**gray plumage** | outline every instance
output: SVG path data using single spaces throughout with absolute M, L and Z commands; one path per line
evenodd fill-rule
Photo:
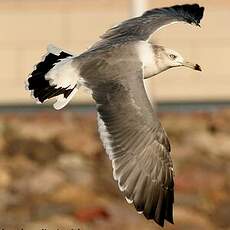
M 94 58 L 93 57 L 81 66 L 81 73 L 85 78 L 88 87 L 92 89 L 93 93 L 93 97 L 97 104 L 98 118 L 98 123 L 100 136 L 107 153 L 112 161 L 114 178 L 118 181 L 119 187 L 129 201 L 134 203 L 137 211 L 142 212 L 146 218 L 155 220 L 158 224 L 163 225 L 165 219 L 173 224 L 173 206 L 174 196 L 173 189 L 174 185 L 173 178 L 173 167 L 170 155 L 170 146 L 168 138 L 157 117 L 147 97 L 143 82 L 142 62 L 138 61 L 137 53 L 131 52 L 129 47 L 121 46 L 120 48 L 116 47 L 114 50 Z
M 123 40 L 136 40 L 134 41 L 141 40 L 146 40 L 157 30 L 163 26 L 170 24 L 170 23 L 183 21 L 192 24 L 199 25 L 201 19 L 203 15 L 204 8 L 199 6 L 197 3 L 193 5 L 178 5 L 169 7 L 154 9 L 147 11 L 140 17 L 132 18 L 110 29 L 104 34 L 100 37 L 103 39 L 108 39 L 123 38 Z
M 56 109 L 60 109 L 66 105 L 79 87 L 83 85 L 91 90 L 94 99 L 96 103 L 99 134 L 106 151 L 112 162 L 114 177 L 128 202 L 133 202 L 137 211 L 143 213 L 146 218 L 151 219 L 163 227 L 165 219 L 173 224 L 174 185 L 173 176 L 173 166 L 170 154 L 171 150 L 169 140 L 156 115 L 150 103 L 146 94 L 143 79 L 153 76 L 172 67 L 185 66 L 197 70 L 201 70 L 199 65 L 186 62 L 177 52 L 152 44 L 147 41 L 153 32 L 164 26 L 173 22 L 182 21 L 192 24 L 199 25 L 205 9 L 196 4 L 191 5 L 183 5 L 150 10 L 145 12 L 142 16 L 130 19 L 107 31 L 96 44 L 80 55 L 74 56 L 56 48 L 50 51 L 43 61 L 38 64 L 27 81 L 27 87 L 38 101 L 42 102 L 52 97 L 57 97 Z M 61 56 L 67 56 L 61 61 Z

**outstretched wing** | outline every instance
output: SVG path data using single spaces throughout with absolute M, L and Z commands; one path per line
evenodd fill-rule
M 93 89 L 93 96 L 97 104 L 98 118 L 98 126 L 101 138 L 107 153 L 112 161 L 114 179 L 118 181 L 119 188 L 124 194 L 128 202 L 133 202 L 138 212 L 143 212 L 146 218 L 154 220 L 163 227 L 165 219 L 173 224 L 174 181 L 173 183 L 173 168 L 170 153 L 170 145 L 165 132 L 155 114 L 147 97 L 144 86 L 142 72 L 140 63 L 128 61 L 116 62 L 108 65 L 107 61 L 98 62 L 96 70 L 88 68 L 87 73 L 89 77 L 92 70 L 92 77 L 96 75 L 98 80 L 90 86 L 90 79 L 88 82 L 89 86 Z
M 169 24 L 182 21 L 190 24 L 194 24 L 199 26 L 200 20 L 202 19 L 204 11 L 204 7 L 200 7 L 198 4 L 194 4 L 190 5 L 186 4 L 184 5 L 176 5 L 171 7 L 159 8 L 150 10 L 145 12 L 142 16 L 133 18 L 123 22 L 117 26 L 110 29 L 101 36 L 102 39 L 119 39 L 123 38 L 126 40 L 147 40 L 151 35 L 153 33 L 157 30 L 166 25 Z

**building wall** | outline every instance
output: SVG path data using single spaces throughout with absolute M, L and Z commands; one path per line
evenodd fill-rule
M 129 17 L 130 7 L 130 0 L 56 0 L 36 1 L 38 0 L 8 0 L 6 1 L 0 1 L 0 26 L 1 30 L 0 41 L 0 60 L 1 64 L 0 75 L 1 79 L 0 90 L 0 104 L 11 103 L 33 103 L 28 94 L 24 89 L 24 81 L 26 77 L 32 70 L 33 65 L 37 63 L 46 52 L 46 48 L 47 44 L 51 43 L 68 50 L 80 53 L 98 39 L 98 36 L 110 27 Z M 199 63 L 203 68 L 203 72 L 201 73 L 186 69 L 173 69 L 163 73 L 155 79 L 148 80 L 150 95 L 158 100 L 207 100 L 230 99 L 230 78 L 229 74 L 230 32 L 228 23 L 230 22 L 230 2 L 222 0 L 218 1 L 198 0 L 196 1 L 205 6 L 206 10 L 205 17 L 202 23 L 201 29 L 182 24 L 169 26 L 154 36 L 154 40 L 158 43 L 174 49 L 178 51 L 189 60 Z M 179 3 L 182 1 L 172 1 L 149 0 L 148 7 L 157 7 Z M 74 98 L 74 102 L 88 102 L 90 100 L 86 93 L 82 92 Z M 188 3 L 191 1 L 183 1 L 183 3 Z
M 201 65 L 203 72 L 199 73 L 191 70 L 181 68 L 179 69 L 173 69 L 164 73 L 156 79 L 151 80 L 152 91 L 159 100 L 230 100 L 230 92 L 229 88 L 230 82 L 229 57 L 230 49 L 230 31 L 229 27 L 230 17 L 230 2 L 222 0 L 220 1 L 211 1 L 197 0 L 196 2 L 206 7 L 204 18 L 201 23 L 201 28 L 188 26 L 183 24 L 175 24 L 165 28 L 158 34 L 156 40 L 168 47 L 171 47 L 181 53 L 186 58 Z M 158 0 L 159 1 L 151 1 L 150 5 L 158 7 L 162 5 L 162 1 Z M 181 3 L 182 1 L 171 1 L 167 5 Z M 191 1 L 183 1 L 185 3 L 191 3 Z

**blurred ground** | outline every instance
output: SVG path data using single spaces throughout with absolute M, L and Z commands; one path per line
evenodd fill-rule
M 92 229 L 109 230 L 124 229 L 128 230 L 139 229 L 147 230 L 160 229 L 157 225 L 147 220 L 136 212 L 132 206 L 126 203 L 112 178 L 111 164 L 103 150 L 97 134 L 95 114 L 79 114 L 67 112 L 59 112 L 47 113 L 43 113 L 0 115 L 0 228 L 11 229 L 21 228 L 33 230 L 42 228 L 53 229 Z M 175 167 L 176 178 L 175 225 L 166 224 L 166 229 L 190 230 L 230 229 L 230 136 L 230 110 L 209 113 L 195 113 L 191 114 L 181 113 L 165 113 L 160 115 L 163 124 L 171 140 L 173 151 L 172 155 Z

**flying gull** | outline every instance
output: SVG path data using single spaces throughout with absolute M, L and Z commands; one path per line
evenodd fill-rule
M 204 8 L 196 4 L 175 5 L 171 7 L 159 8 L 146 11 L 142 16 L 127 20 L 105 32 L 93 46 L 80 55 L 75 55 L 53 46 L 48 46 L 48 52 L 40 63 L 36 65 L 34 70 L 29 76 L 26 82 L 26 87 L 38 103 L 42 103 L 51 98 L 55 98 L 54 109 L 63 109 L 81 86 L 87 87 L 91 92 L 96 103 L 98 126 L 99 133 L 107 154 L 112 162 L 113 175 L 126 199 L 129 203 L 133 203 L 137 211 L 144 214 L 147 219 L 152 219 L 161 226 L 164 226 L 164 221 L 173 222 L 174 184 L 173 166 L 170 154 L 170 145 L 169 140 L 147 97 L 143 80 L 173 67 L 185 66 L 201 72 L 200 66 L 186 61 L 180 54 L 172 50 L 155 44 L 149 39 L 153 33 L 166 25 L 178 22 L 184 22 L 198 26 L 203 16 Z

